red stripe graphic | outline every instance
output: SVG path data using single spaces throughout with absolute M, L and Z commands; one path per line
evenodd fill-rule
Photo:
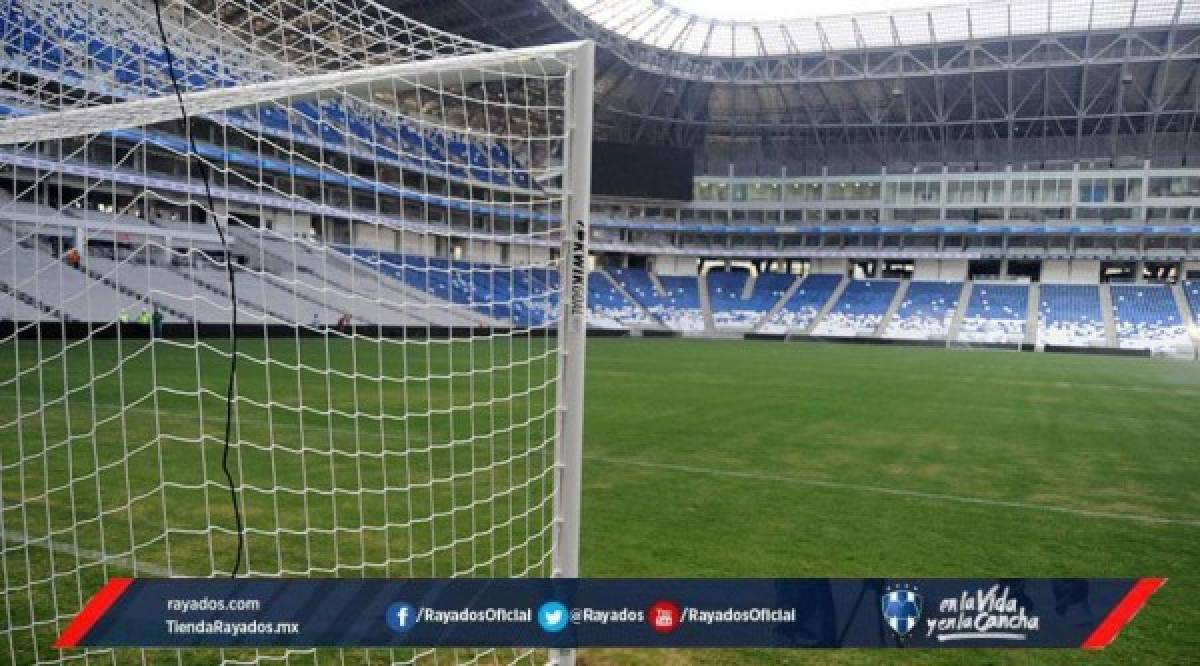
M 96 623 L 109 609 L 117 600 L 131 583 L 133 579 L 119 577 L 110 579 L 84 606 L 53 645 L 55 649 L 75 648 Z
M 1165 583 L 1166 578 L 1140 578 L 1121 601 L 1117 604 L 1084 642 L 1081 647 L 1085 649 L 1102 649 L 1106 647 L 1112 642 L 1123 627 L 1134 617 L 1147 601 L 1151 595 Z

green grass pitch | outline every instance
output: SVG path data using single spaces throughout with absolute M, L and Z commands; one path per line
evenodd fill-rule
M 589 340 L 582 568 L 594 576 L 1165 576 L 1171 579 L 1109 649 L 1099 653 L 1064 651 L 785 652 L 777 651 L 583 651 L 585 664 L 1192 663 L 1200 652 L 1200 372 L 1194 364 L 1143 359 L 767 342 L 593 339 Z M 250 568 L 256 572 L 358 576 L 543 574 L 547 567 L 554 354 L 544 341 L 500 338 L 485 342 L 243 341 L 234 472 L 244 481 Z M 103 576 L 167 565 L 179 573 L 222 571 L 232 563 L 232 519 L 220 465 L 225 367 L 221 341 L 185 345 L 127 340 L 72 344 L 22 342 L 0 345 L 0 379 L 20 377 L 0 387 L 0 488 L 6 594 L 0 621 L 23 628 L 0 642 L 0 663 L 10 654 L 52 656 L 46 647 L 65 619 L 55 612 L 94 590 Z M 345 663 L 383 663 L 395 653 L 353 653 Z M 335 655 L 298 656 L 293 663 L 341 663 Z M 104 568 L 86 555 L 100 550 L 121 555 Z M 52 544 L 21 542 L 26 537 L 53 533 Z M 142 653 L 128 653 L 117 663 L 141 663 Z

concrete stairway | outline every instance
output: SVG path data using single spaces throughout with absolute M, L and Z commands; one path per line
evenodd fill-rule
M 886 311 L 877 329 L 873 332 L 871 337 L 878 338 L 882 337 L 892 319 L 902 303 L 908 290 L 910 283 L 908 279 L 904 279 L 899 282 L 893 298 Z
M 314 251 L 302 243 L 294 242 L 286 246 L 293 252 L 293 257 L 288 257 L 259 235 L 247 229 L 233 227 L 232 233 L 239 243 L 253 249 L 248 253 L 251 268 L 262 271 L 264 279 L 279 279 L 295 283 L 290 286 L 296 296 L 323 311 L 328 305 L 317 297 L 318 292 L 309 284 L 302 279 L 296 280 L 301 274 L 299 267 L 301 257 L 307 258 L 314 255 Z M 327 251 L 321 260 L 335 265 L 333 270 L 326 270 L 319 276 L 322 287 L 334 289 L 347 296 L 357 295 L 355 291 L 331 276 L 342 265 L 353 271 L 352 260 L 336 252 Z M 373 322 L 359 310 L 351 313 L 366 324 L 381 323 Z M 400 311 L 382 299 L 379 304 L 394 312 Z M 338 307 L 339 303 L 332 308 L 349 311 L 355 308 Z M 305 293 L 301 285 L 308 288 L 309 293 Z
M 799 289 L 804 281 L 804 277 L 797 277 L 780 298 L 764 315 L 754 326 L 753 330 L 757 331 L 777 314 L 781 311 L 784 306 Z
M 1027 303 L 1025 344 L 1030 345 L 1036 345 L 1038 337 L 1040 304 L 1040 287 L 1038 283 L 1029 283 L 1028 288 Z
M 1182 284 L 1178 283 L 1171 286 L 1170 289 L 1192 342 L 1194 348 L 1200 351 L 1200 325 L 1197 324 L 1196 313 L 1192 312 L 1190 307 Z
M 748 300 L 752 295 L 758 278 L 758 274 L 751 273 L 746 281 L 744 287 L 740 296 L 742 300 Z
M 659 295 L 660 296 L 665 297 L 669 296 L 668 292 L 659 279 L 656 273 L 647 270 L 647 275 L 650 281 Z
M 71 267 L 90 278 L 106 285 L 126 297 L 145 303 L 170 315 L 174 318 L 190 324 L 194 320 L 190 315 L 176 308 L 169 306 L 157 299 L 151 297 L 147 294 L 133 289 L 125 284 L 120 283 L 96 271 L 84 264 Z
M 289 284 L 281 278 L 269 272 L 257 273 L 240 267 L 235 264 L 235 270 L 239 275 L 244 273 L 253 278 L 273 283 L 278 288 L 292 296 L 296 299 L 305 301 L 309 307 L 315 307 L 320 311 L 325 309 L 325 304 L 304 291 L 296 288 L 295 284 Z M 358 319 L 360 323 L 371 325 L 378 324 L 358 312 L 353 312 L 353 316 Z M 305 323 L 300 320 L 295 323 Z
M 251 266 L 288 280 L 296 279 L 309 285 L 309 292 L 317 293 L 312 287 L 338 290 L 342 299 L 357 298 L 380 308 L 379 318 L 408 325 L 469 325 L 491 327 L 505 327 L 512 324 L 466 308 L 455 308 L 452 317 L 448 304 L 430 293 L 407 284 L 402 280 L 332 249 L 274 237 L 265 237 L 256 230 L 234 227 L 230 231 L 250 259 Z M 338 308 L 344 310 L 359 310 L 348 304 Z M 441 315 L 430 314 L 441 311 Z
M 962 322 L 965 317 L 965 312 L 969 303 L 974 283 L 970 280 L 965 280 L 958 299 L 958 303 L 949 325 L 946 337 L 947 341 L 952 341 L 957 339 L 960 331 Z
M 5 295 L 30 307 L 39 310 L 49 319 L 61 321 L 76 321 L 75 318 L 21 290 L 12 287 L 6 282 L 0 279 L 0 294 Z
M 168 269 L 191 281 L 200 287 L 209 291 L 225 301 L 230 301 L 231 299 L 227 284 L 219 286 L 213 281 L 200 276 L 198 270 L 184 271 L 176 266 L 167 266 Z M 238 307 L 267 315 L 278 321 L 274 323 L 294 323 L 290 317 L 264 304 L 256 303 L 239 295 L 236 300 Z M 222 272 L 220 276 L 225 277 L 226 273 Z
M 1105 344 L 1109 347 L 1116 347 L 1119 345 L 1115 320 L 1111 291 L 1109 285 L 1105 283 L 1098 286 L 1099 300 L 1105 328 Z
M 699 301 L 704 322 L 704 330 L 707 335 L 715 335 L 716 329 L 712 313 L 710 294 L 707 288 L 707 273 L 700 273 L 697 278 L 698 293 Z
M 843 277 L 839 284 L 832 293 L 830 297 L 810 323 L 803 333 L 810 336 L 821 320 L 825 318 L 835 305 L 844 291 L 848 286 L 850 282 L 850 277 Z

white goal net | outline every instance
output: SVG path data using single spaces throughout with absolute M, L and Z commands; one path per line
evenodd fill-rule
M 367 0 L 113 0 L 0 0 L 0 535 L 0 663 L 507 663 L 539 657 L 524 650 L 228 650 L 207 652 L 56 650 L 50 645 L 92 594 L 112 576 L 387 577 L 576 576 L 592 66 L 590 43 L 504 51 L 431 29 Z

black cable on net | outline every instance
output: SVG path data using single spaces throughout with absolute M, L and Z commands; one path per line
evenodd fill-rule
M 234 561 L 229 577 L 236 577 L 239 573 L 245 542 L 244 530 L 238 493 L 229 465 L 236 384 L 238 346 L 237 323 L 237 303 L 235 270 L 226 235 L 218 219 L 211 190 L 208 166 L 200 156 L 192 131 L 192 124 L 185 105 L 173 56 L 162 18 L 161 0 L 154 0 L 155 17 L 172 84 L 180 109 L 180 123 L 189 143 L 190 153 L 195 156 L 203 184 L 209 212 L 214 227 L 218 235 L 224 253 L 231 300 L 230 361 L 226 398 L 226 414 L 222 460 L 222 467 L 229 488 L 235 521 L 237 544 Z

